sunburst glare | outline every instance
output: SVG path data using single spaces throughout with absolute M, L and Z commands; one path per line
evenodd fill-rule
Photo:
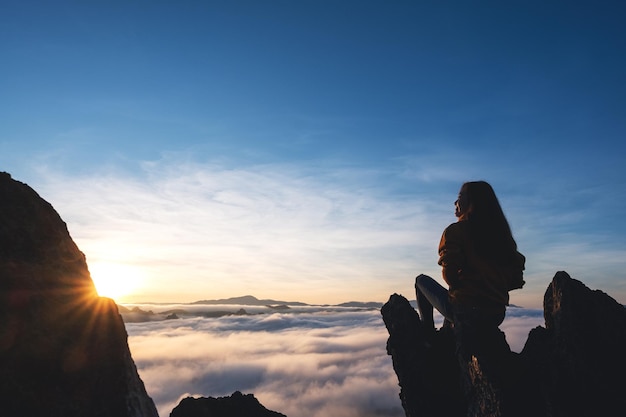
M 117 302 L 129 301 L 127 298 L 132 295 L 135 290 L 140 287 L 143 280 L 143 271 L 137 267 L 123 264 L 102 262 L 90 264 L 89 267 L 92 279 L 96 287 L 99 296 L 111 298 Z

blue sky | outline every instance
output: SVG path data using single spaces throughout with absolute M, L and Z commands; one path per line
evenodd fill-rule
M 386 299 L 393 291 L 411 296 L 414 276 L 423 271 L 439 278 L 436 248 L 442 229 L 454 220 L 452 203 L 463 181 L 485 179 L 495 187 L 522 252 L 528 257 L 526 289 L 512 293 L 513 301 L 532 307 L 540 305 L 545 287 L 558 269 L 626 303 L 626 229 L 622 217 L 626 210 L 624 138 L 626 130 L 625 6 L 620 2 L 564 2 L 356 1 L 56 2 L 4 1 L 0 12 L 0 168 L 32 186 L 59 211 L 80 248 L 85 252 L 95 281 L 118 281 L 118 297 L 127 301 L 184 301 L 247 294 L 313 302 Z

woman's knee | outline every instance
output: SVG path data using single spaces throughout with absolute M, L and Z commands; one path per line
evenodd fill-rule
M 415 287 L 416 289 L 424 286 L 424 284 L 428 281 L 433 281 L 433 280 L 430 276 L 423 274 L 421 274 L 417 276 L 415 280 Z

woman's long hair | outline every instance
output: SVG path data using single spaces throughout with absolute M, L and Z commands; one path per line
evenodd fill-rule
M 464 183 L 460 191 L 465 193 L 467 200 L 467 210 L 466 217 L 469 223 L 471 239 L 474 243 L 477 255 L 490 263 L 498 265 L 508 264 L 514 259 L 517 249 L 517 245 L 513 237 L 507 220 L 491 185 L 484 181 L 477 181 Z

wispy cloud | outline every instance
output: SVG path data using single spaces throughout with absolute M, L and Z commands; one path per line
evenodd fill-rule
M 410 289 L 419 264 L 436 266 L 436 252 L 432 243 L 438 240 L 441 228 L 448 220 L 426 215 L 426 209 L 432 202 L 409 197 L 399 201 L 386 194 L 377 177 L 384 174 L 358 169 L 316 170 L 289 165 L 268 165 L 243 168 L 227 168 L 218 165 L 168 162 L 145 164 L 142 178 L 123 176 L 117 173 L 78 178 L 64 177 L 49 171 L 41 191 L 54 197 L 51 201 L 67 222 L 71 233 L 91 263 L 112 262 L 139 265 L 146 270 L 154 287 L 189 300 L 201 291 L 210 291 L 212 297 L 248 293 L 304 299 L 342 302 L 351 299 L 382 299 L 404 285 Z
M 127 324 L 131 352 L 149 393 L 155 401 L 162 417 L 168 414 L 184 395 L 217 396 L 230 395 L 233 391 L 252 392 L 267 407 L 293 417 L 305 416 L 312 417 L 404 416 L 400 403 L 398 381 L 385 348 L 388 335 L 378 310 L 354 312 L 339 312 L 281 313 L 213 319 L 199 318 L 132 324 Z M 530 329 L 542 323 L 541 311 L 514 309 L 502 326 L 513 350 L 520 351 Z
M 582 189 L 582 195 L 568 196 L 570 189 L 561 189 L 553 184 L 498 177 L 496 168 L 477 170 L 474 166 L 488 166 L 484 157 L 465 157 L 450 151 L 452 169 L 443 169 L 446 160 L 438 152 L 398 159 L 394 165 L 356 166 L 328 160 L 248 165 L 222 158 L 199 162 L 197 153 L 165 153 L 161 159 L 132 166 L 128 172 L 115 167 L 80 176 L 69 176 L 54 168 L 41 168 L 35 188 L 58 209 L 90 265 L 115 263 L 143 273 L 138 297 L 124 301 L 192 301 L 199 298 L 219 298 L 245 294 L 315 302 L 383 300 L 394 291 L 410 297 L 413 292 L 413 277 L 422 272 L 440 278 L 436 249 L 442 231 L 453 219 L 452 204 L 460 183 L 483 172 L 495 186 L 522 252 L 527 256 L 527 288 L 511 293 L 515 304 L 539 308 L 546 285 L 560 269 L 623 300 L 626 293 L 618 278 L 626 266 L 625 247 L 590 221 L 590 206 L 602 213 L 607 197 L 593 198 L 593 193 L 604 189 Z

